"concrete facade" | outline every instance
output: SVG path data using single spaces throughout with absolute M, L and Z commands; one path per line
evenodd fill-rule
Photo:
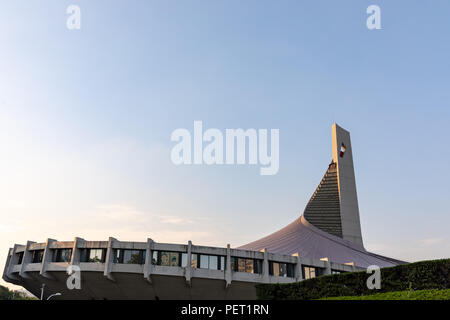
M 318 275 L 325 275 L 334 272 L 349 272 L 365 269 L 350 265 L 330 262 L 326 259 L 310 259 L 299 254 L 289 255 L 276 254 L 268 251 L 255 251 L 232 249 L 229 245 L 225 248 L 211 247 L 193 245 L 190 241 L 186 244 L 157 243 L 150 239 L 145 242 L 124 242 L 111 238 L 107 241 L 88 241 L 76 237 L 74 241 L 64 242 L 49 239 L 44 243 L 29 242 L 25 245 L 16 245 L 9 250 L 3 276 L 4 280 L 24 287 L 36 296 L 40 297 L 42 284 L 45 284 L 44 298 L 59 291 L 62 295 L 54 299 L 256 299 L 255 285 L 261 283 L 290 283 L 304 280 L 303 267 L 313 267 Z M 153 250 L 161 251 L 187 253 L 187 263 L 186 267 L 154 265 L 151 260 Z M 224 270 L 194 268 L 190 265 L 192 254 L 222 256 L 226 261 Z M 113 256 L 116 249 L 145 250 L 145 260 L 140 264 L 127 264 L 114 262 Z M 262 273 L 239 272 L 232 270 L 230 262 L 233 258 L 255 259 L 262 261 Z M 80 250 L 89 248 L 106 250 L 105 262 L 80 262 Z M 66 270 L 72 264 L 81 268 L 81 289 L 68 289 L 66 283 L 68 276 Z M 269 274 L 269 263 L 283 263 L 292 265 L 294 272 L 291 276 L 278 276 Z M 72 249 L 70 262 L 54 262 L 56 249 Z M 33 251 L 44 250 L 44 257 L 40 263 L 32 263 Z
M 363 244 L 357 195 L 351 142 L 350 137 L 350 133 L 334 123 L 332 127 L 332 156 L 333 162 L 337 164 L 338 185 L 339 189 L 342 235 L 343 239 L 351 241 L 362 246 Z

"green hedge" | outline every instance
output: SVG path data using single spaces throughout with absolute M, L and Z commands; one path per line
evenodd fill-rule
M 355 296 L 347 296 L 333 297 L 323 298 L 319 300 L 450 300 L 450 289 L 429 289 L 427 290 L 422 290 L 412 291 L 414 290 L 397 291 L 381 293 L 377 293 L 369 295 Z
M 0 285 L 0 300 L 23 300 L 36 299 L 34 298 L 28 297 L 28 296 L 21 292 L 11 290 L 6 287 Z
M 444 259 L 440 260 L 424 261 L 381 269 L 381 289 L 376 291 L 368 289 L 366 283 L 367 279 L 370 275 L 364 271 L 358 272 L 329 275 L 289 284 L 261 284 L 256 286 L 258 300 L 285 300 L 289 299 L 300 300 L 308 300 L 339 296 L 357 296 L 371 294 L 378 292 L 384 292 L 410 290 L 437 289 L 446 289 L 450 288 L 450 259 Z

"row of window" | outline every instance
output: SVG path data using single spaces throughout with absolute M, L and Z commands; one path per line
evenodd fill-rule
M 249 259 L 243 258 L 231 257 L 231 267 L 232 271 L 239 272 L 244 272 L 258 274 L 262 274 L 262 262 L 264 261 L 257 259 Z
M 284 263 L 272 262 L 273 261 L 269 262 L 269 274 L 274 276 L 287 277 L 295 277 L 295 265 L 290 263 Z
M 187 253 L 164 251 L 152 251 L 152 264 L 162 266 L 170 266 L 187 267 Z M 221 256 L 200 254 L 193 253 L 191 256 L 191 267 L 195 268 L 215 270 L 225 270 L 225 256 Z M 144 264 L 145 260 L 146 250 L 114 249 L 114 263 L 129 264 Z M 252 259 L 231 257 L 231 269 L 235 272 L 243 272 L 257 274 L 262 274 L 262 267 L 263 261 L 258 259 Z M 269 261 L 269 274 L 273 276 L 290 277 L 295 277 L 295 265 L 288 263 L 281 263 Z M 80 262 L 104 263 L 106 258 L 106 249 L 81 249 L 80 256 Z M 52 262 L 70 262 L 72 254 L 72 249 L 54 249 Z M 318 268 L 306 266 L 303 266 L 302 270 L 304 279 L 309 279 L 320 275 Z M 43 259 L 44 250 L 34 250 L 32 253 L 32 263 L 41 263 Z M 18 264 L 21 264 L 23 259 L 23 251 L 18 256 Z M 340 272 L 332 270 L 332 274 Z
M 187 253 L 176 252 L 162 251 L 152 251 L 152 264 L 156 265 L 165 266 L 172 266 L 187 267 Z M 209 255 L 192 253 L 191 256 L 191 268 L 197 268 L 215 270 L 225 270 L 225 257 L 223 256 Z
M 81 253 L 80 262 L 104 262 L 106 254 L 106 249 L 81 249 Z M 53 250 L 53 254 L 52 259 L 53 262 L 70 262 L 72 255 L 72 249 L 57 249 Z M 44 250 L 31 250 L 32 255 L 31 259 L 31 263 L 41 263 L 43 260 Z M 21 264 L 23 259 L 23 252 L 18 254 L 19 256 L 18 264 Z
M 113 259 L 114 263 L 127 264 L 144 264 L 145 260 L 146 250 L 137 250 L 119 249 L 115 249 L 114 252 L 114 257 Z

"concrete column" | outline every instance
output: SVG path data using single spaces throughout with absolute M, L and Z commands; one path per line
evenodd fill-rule
M 267 248 L 265 248 L 262 250 L 264 254 L 263 267 L 262 282 L 264 283 L 268 283 L 270 282 L 269 277 L 269 267 L 268 252 Z
M 46 241 L 46 245 L 45 248 L 41 265 L 40 275 L 44 277 L 51 278 L 51 277 L 46 271 L 50 262 L 52 262 L 53 255 L 51 249 L 50 250 L 50 245 L 54 242 L 58 241 L 57 240 L 48 238 Z
M 6 261 L 3 272 L 3 277 L 1 277 L 5 280 L 7 280 L 9 279 L 7 275 L 11 258 L 11 255 L 10 255 L 13 249 L 14 248 L 9 248 L 8 251 L 7 258 L 6 256 Z
M 83 242 L 85 242 L 85 240 L 81 238 L 77 237 L 75 237 L 74 240 L 74 242 L 72 250 L 72 255 L 70 264 L 73 265 L 79 265 L 80 261 L 80 249 L 78 249 Z
M 303 279 L 302 264 L 302 260 L 299 253 L 298 252 L 292 255 L 297 257 L 297 262 L 295 266 L 295 276 L 296 282 L 299 282 L 305 280 Z
M 114 281 L 115 281 L 111 273 L 113 264 L 114 262 L 114 255 L 113 248 L 114 244 L 117 239 L 110 237 L 108 240 L 108 245 L 106 254 L 105 265 L 104 276 L 106 276 L 109 280 Z
M 186 283 L 189 287 L 191 286 L 192 270 L 192 242 L 190 241 L 188 241 L 187 252 L 187 264 L 185 270 L 185 275 Z
M 32 241 L 27 241 L 27 243 L 25 249 L 23 258 L 22 263 L 21 269 L 19 275 L 23 278 L 31 278 L 26 274 L 25 269 L 26 265 L 32 262 L 32 253 L 29 249 L 31 244 L 36 243 Z
M 227 254 L 226 257 L 225 275 L 226 287 L 227 288 L 231 285 L 232 279 L 231 260 L 231 251 L 230 244 L 227 244 L 226 253 Z
M 144 278 L 151 284 L 152 282 L 150 277 L 152 273 L 153 266 L 152 262 L 153 248 L 154 241 L 150 238 L 148 238 L 147 241 L 146 252 L 144 270 Z
M 331 273 L 331 264 L 328 258 L 321 258 L 320 260 L 324 261 L 325 266 L 324 270 L 323 275 L 330 275 Z
M 18 264 L 17 250 L 20 245 L 16 244 L 15 244 L 12 251 L 12 255 L 9 261 L 9 263 L 8 268 L 6 273 L 8 278 L 15 279 L 15 280 L 19 279 L 17 277 L 13 275 L 13 267 Z
M 355 264 L 354 262 L 347 262 L 349 263 L 344 263 L 344 265 L 348 265 L 351 266 L 352 270 L 352 272 L 355 272 L 356 271 Z

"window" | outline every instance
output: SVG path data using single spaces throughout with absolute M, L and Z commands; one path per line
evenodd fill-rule
M 186 267 L 187 265 L 187 253 L 182 253 L 181 256 L 181 267 Z
M 274 276 L 287 277 L 295 277 L 295 271 L 294 264 L 288 263 L 271 262 L 273 261 L 269 262 L 269 274 Z
M 91 249 L 83 249 L 81 250 L 81 254 L 80 261 L 83 262 L 99 263 L 103 263 L 105 262 L 106 254 L 106 249 L 93 248 Z
M 72 254 L 72 249 L 56 249 L 54 253 L 54 257 L 53 261 L 56 262 L 70 262 Z
M 198 260 L 198 255 L 196 254 L 191 254 L 191 267 L 193 268 L 197 268 L 198 266 L 199 261 Z
M 17 263 L 18 265 L 22 264 L 23 260 L 24 252 L 21 252 L 16 254 L 18 258 L 18 262 Z
M 262 274 L 262 260 L 241 258 L 232 257 L 231 260 L 231 267 L 233 271 L 238 272 L 245 272 L 249 273 Z
M 181 264 L 180 253 L 178 252 L 161 252 L 161 265 L 166 266 L 180 266 Z
M 197 266 L 195 266 L 192 263 L 193 267 L 203 268 L 201 269 L 220 270 L 225 270 L 225 256 L 207 255 L 201 254 L 199 260 L 197 260 Z
M 263 272 L 263 261 L 261 260 L 254 260 L 254 273 L 258 274 L 262 274 Z
M 187 259 L 187 253 L 183 252 L 157 251 L 155 249 L 152 253 L 152 265 L 187 267 Z M 225 256 L 206 255 L 193 253 L 191 255 L 191 267 L 194 268 L 210 269 L 215 270 L 225 270 Z
M 121 249 L 117 249 L 115 250 L 114 259 L 114 263 L 129 264 L 144 264 L 145 262 L 145 256 L 146 250 L 135 250 Z
M 200 263 L 199 268 L 208 269 L 209 265 L 209 260 L 207 255 L 200 255 Z
M 36 250 L 32 251 L 32 263 L 41 263 L 43 260 L 44 250 Z
M 225 270 L 225 258 L 224 256 L 220 256 L 220 259 L 219 270 Z
M 332 270 L 331 273 L 332 274 L 340 274 L 341 272 L 336 270 Z
M 152 256 L 152 264 L 156 265 L 165 266 L 182 266 L 183 262 L 183 258 L 185 260 L 185 265 L 187 261 L 187 255 L 185 253 L 178 252 L 160 251 L 153 251 Z M 183 257 L 183 255 L 186 255 L 186 256 Z
M 218 270 L 219 265 L 219 261 L 218 256 L 211 256 L 213 255 L 209 256 L 209 269 L 216 270 Z
M 304 279 L 310 279 L 316 277 L 316 269 L 317 268 L 313 267 L 304 266 L 303 269 Z

